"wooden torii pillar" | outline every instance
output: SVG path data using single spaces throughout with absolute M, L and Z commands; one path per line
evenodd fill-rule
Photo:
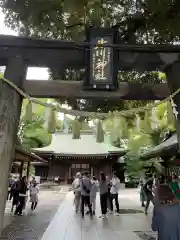
M 159 55 L 164 64 L 164 72 L 166 73 L 168 86 L 171 92 L 172 93 L 173 93 L 180 88 L 180 54 L 176 53 L 160 53 Z M 178 150 L 180 150 L 180 93 L 178 93 L 173 99 L 173 100 L 176 105 L 176 109 L 178 113 L 176 121 L 176 127 L 178 143 Z
M 5 207 L 6 203 L 8 186 L 8 179 L 11 168 L 12 161 L 14 156 L 15 146 L 16 137 L 17 133 L 21 110 L 22 102 L 22 97 L 11 87 L 6 83 L 0 80 L 0 230 L 2 231 L 4 216 Z M 26 72 L 26 68 L 25 64 L 21 58 L 17 56 L 9 60 L 6 66 L 5 74 L 5 78 L 10 80 L 19 87 L 22 87 L 22 82 L 25 77 Z

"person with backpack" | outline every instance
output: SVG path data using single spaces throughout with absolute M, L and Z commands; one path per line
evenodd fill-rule
M 81 209 L 82 219 L 84 219 L 84 208 L 85 204 L 87 205 L 89 210 L 90 215 L 91 219 L 93 215 L 92 214 L 92 209 L 90 201 L 90 195 L 92 187 L 92 183 L 90 178 L 88 172 L 85 172 L 83 178 L 82 178 L 80 187 L 81 189 Z

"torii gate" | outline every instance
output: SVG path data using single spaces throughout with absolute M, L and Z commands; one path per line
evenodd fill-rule
M 116 29 L 90 29 L 87 38 L 87 42 L 79 42 L 57 41 L 32 39 L 10 36 L 0 36 L 0 65 L 6 66 L 5 77 L 10 80 L 20 88 L 33 97 L 47 97 L 56 98 L 61 97 L 84 98 L 110 98 L 132 100 L 159 100 L 163 99 L 180 87 L 179 75 L 180 71 L 180 46 L 168 45 L 136 45 L 122 44 L 120 40 Z M 2 230 L 8 182 L 8 178 L 14 152 L 15 142 L 20 116 L 22 102 L 22 98 L 17 92 L 4 82 L 0 80 L 0 204 L 0 228 Z M 33 66 L 55 68 L 63 70 L 67 68 L 76 68 L 78 69 L 87 68 L 87 70 L 84 82 L 50 81 L 25 81 L 26 71 L 28 66 Z M 131 70 L 144 71 L 153 71 L 159 70 L 164 71 L 167 75 L 168 84 L 141 84 L 117 83 L 117 74 L 118 70 L 131 71 Z M 175 97 L 178 113 L 180 109 L 180 94 Z M 180 139 L 180 116 L 178 116 L 177 125 L 177 130 L 178 136 Z M 97 50 L 97 44 L 106 42 L 103 49 L 101 44 Z

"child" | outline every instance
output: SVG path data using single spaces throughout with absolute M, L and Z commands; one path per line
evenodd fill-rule
M 95 215 L 96 205 L 96 196 L 99 189 L 97 179 L 96 181 L 96 177 L 93 177 L 92 182 L 92 187 L 90 195 L 90 203 L 91 201 L 93 215 Z
M 30 202 L 32 203 L 31 206 L 31 210 L 34 211 L 36 209 L 38 201 L 38 197 L 39 189 L 36 182 L 35 182 L 31 185 L 30 190 Z

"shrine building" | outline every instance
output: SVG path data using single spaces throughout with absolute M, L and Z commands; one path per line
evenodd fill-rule
M 164 167 L 166 176 L 172 176 L 172 174 L 173 172 L 178 174 L 179 176 L 180 174 L 180 153 L 178 149 L 178 142 L 177 135 L 176 133 L 172 133 L 158 145 L 150 149 L 145 153 L 141 155 L 141 159 L 144 160 L 152 159 L 153 158 L 157 158 L 161 159 L 161 165 Z
M 43 163 L 35 164 L 35 172 L 36 176 L 40 176 L 44 180 L 52 178 L 59 177 L 62 182 L 71 183 L 73 179 L 77 172 L 81 172 L 88 171 L 91 175 L 95 176 L 99 179 L 100 172 L 104 171 L 107 176 L 112 176 L 112 172 L 118 168 L 119 177 L 122 182 L 124 181 L 124 163 L 119 162 L 119 158 L 127 153 L 127 150 L 120 148 L 114 147 L 107 143 L 97 143 L 95 136 L 92 132 L 81 132 L 81 136 L 80 139 L 72 139 L 72 133 L 57 132 L 52 136 L 52 140 L 50 145 L 46 147 L 35 149 L 32 150 L 41 157 L 48 160 L 48 163 Z

